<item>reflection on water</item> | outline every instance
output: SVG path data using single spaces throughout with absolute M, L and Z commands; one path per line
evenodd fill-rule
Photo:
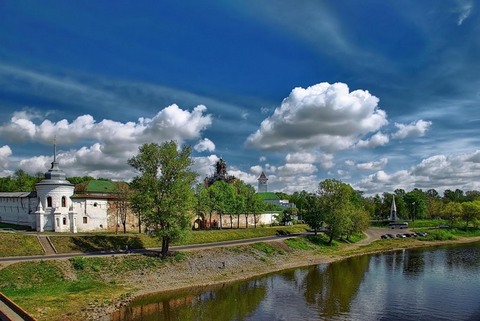
M 480 320 L 480 243 L 466 245 L 397 251 L 389 253 L 355 257 L 331 264 L 326 264 L 292 270 L 266 276 L 258 279 L 209 288 L 198 289 L 143 297 L 135 301 L 127 308 L 112 315 L 110 319 L 114 321 L 155 320 L 274 320 Z

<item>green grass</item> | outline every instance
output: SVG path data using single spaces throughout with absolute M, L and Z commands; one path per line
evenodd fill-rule
M 68 267 L 64 264 L 67 262 L 55 261 L 42 261 L 40 262 L 27 262 L 19 263 L 6 267 L 0 271 L 0 287 L 3 293 L 31 314 L 38 318 L 45 320 L 59 320 L 62 315 L 67 311 L 79 311 L 87 305 L 87 300 L 101 296 L 109 297 L 109 293 L 122 290 L 119 288 L 87 277 L 69 278 L 65 272 Z
M 268 255 L 281 254 L 285 254 L 285 251 L 269 243 L 261 242 L 257 243 L 256 243 L 249 245 L 253 248 Z
M 409 224 L 409 228 L 412 229 L 422 228 L 437 227 L 443 225 L 447 225 L 450 223 L 446 220 L 436 219 L 433 219 L 429 220 L 415 220 L 414 222 L 410 221 Z
M 113 234 L 92 234 L 90 235 L 82 235 L 78 236 L 72 235 L 49 235 L 50 239 L 54 245 L 58 253 L 83 253 L 97 251 L 113 251 L 124 250 L 127 243 L 131 249 L 151 248 L 156 248 L 162 246 L 158 239 L 150 237 L 144 234 L 121 234 L 117 235 Z M 306 225 L 293 225 L 295 226 L 277 227 L 263 227 L 244 229 L 232 229 L 191 231 L 185 240 L 182 242 L 173 243 L 172 245 L 180 245 L 201 244 L 225 241 L 244 239 L 277 235 L 288 235 L 294 233 L 305 232 L 307 228 Z
M 58 253 L 83 253 L 99 251 L 117 251 L 124 250 L 126 245 L 133 249 L 138 249 L 148 247 L 144 245 L 144 242 L 147 238 L 147 236 L 133 235 L 109 235 L 94 234 L 90 235 L 69 236 L 55 235 L 48 235 L 51 241 Z M 158 241 L 155 245 L 158 246 Z
M 292 249 L 295 250 L 310 250 L 315 248 L 315 245 L 310 242 L 306 237 L 299 237 L 297 238 L 291 238 L 284 240 L 284 243 Z
M 440 229 L 436 229 L 438 230 L 428 230 L 427 235 L 428 236 L 422 237 L 423 240 L 432 241 L 436 241 L 453 240 L 457 238 L 455 234 L 451 231 Z
M 132 290 L 122 285 L 122 279 L 130 273 L 135 274 L 150 270 L 156 270 L 170 262 L 183 260 L 189 254 L 181 253 L 163 260 L 160 256 L 133 255 L 114 257 L 92 258 L 77 257 L 66 260 L 58 260 L 34 262 L 25 262 L 13 264 L 0 270 L 0 288 L 3 293 L 35 317 L 42 320 L 64 320 L 66 311 L 71 311 L 72 319 L 80 319 L 79 312 L 85 309 L 93 301 L 98 306 L 109 304 L 113 299 L 124 296 Z
M 34 235 L 29 235 L 18 233 L 5 233 L 1 232 L 0 235 L 0 257 L 15 256 L 24 256 L 39 255 L 43 255 L 44 253 L 43 249 L 37 239 Z
M 196 231 L 192 231 L 184 242 L 175 245 L 199 244 L 217 242 L 235 240 L 278 235 L 286 235 L 304 232 L 309 228 L 305 225 L 294 225 L 292 226 L 262 227 L 243 229 L 226 229 L 218 230 Z

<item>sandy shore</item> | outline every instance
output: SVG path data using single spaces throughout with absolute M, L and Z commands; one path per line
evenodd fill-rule
M 398 242 L 398 246 L 387 249 L 377 250 L 365 248 L 365 246 L 378 239 L 381 234 L 385 233 L 385 229 L 375 229 L 373 232 L 369 231 L 368 237 L 360 243 L 346 246 L 340 250 L 329 254 L 317 251 L 293 251 L 284 244 L 282 240 L 270 242 L 276 247 L 283 250 L 285 254 L 268 255 L 245 245 L 243 250 L 236 247 L 217 248 L 199 251 L 188 252 L 187 259 L 180 262 L 166 264 L 161 270 L 131 273 L 123 278 L 125 288 L 130 290 L 131 296 L 125 299 L 114 302 L 108 307 L 97 308 L 93 307 L 84 312 L 84 318 L 91 320 L 108 320 L 105 316 L 110 314 L 128 304 L 132 298 L 147 294 L 181 289 L 191 287 L 203 286 L 226 283 L 255 277 L 274 272 L 306 266 L 332 262 L 356 255 L 397 250 L 407 248 L 425 247 L 448 244 L 476 242 L 480 241 L 480 237 L 464 238 L 451 241 L 432 241 Z

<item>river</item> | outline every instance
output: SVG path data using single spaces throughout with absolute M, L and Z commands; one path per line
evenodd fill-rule
M 226 321 L 249 320 L 253 321 L 266 320 L 451 320 L 480 320 L 480 243 L 398 251 L 386 253 L 353 257 L 342 261 L 285 271 L 250 280 L 205 288 L 205 287 L 146 296 L 136 299 L 127 307 L 111 315 L 110 321 L 134 321 L 213 320 Z

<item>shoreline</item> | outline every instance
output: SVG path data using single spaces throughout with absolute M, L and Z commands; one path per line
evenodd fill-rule
M 286 270 L 321 264 L 328 264 L 355 256 L 388 252 L 414 248 L 423 248 L 454 244 L 466 244 L 480 241 L 480 237 L 463 237 L 455 240 L 437 241 L 424 241 L 416 239 L 400 244 L 392 244 L 401 246 L 386 247 L 379 249 L 367 249 L 370 245 L 375 243 L 376 239 L 368 243 L 344 245 L 340 248 L 327 253 L 316 250 L 291 250 L 281 241 L 268 242 L 275 247 L 284 250 L 285 254 L 277 254 L 270 256 L 257 251 L 241 250 L 236 251 L 234 247 L 226 247 L 197 251 L 189 251 L 186 259 L 179 262 L 170 263 L 158 271 L 142 274 L 138 277 L 129 277 L 125 283 L 126 292 L 132 292 L 129 296 L 112 302 L 108 305 L 100 308 L 93 307 L 81 316 L 94 320 L 103 320 L 113 314 L 117 313 L 135 299 L 145 296 L 163 292 L 171 292 L 200 287 L 212 286 L 250 279 Z M 239 246 L 245 249 L 248 246 Z

